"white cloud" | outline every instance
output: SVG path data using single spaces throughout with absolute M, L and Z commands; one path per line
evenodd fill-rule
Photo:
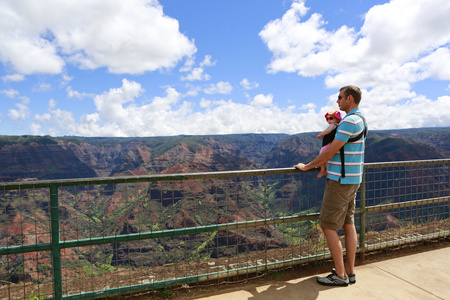
M 184 103 L 177 107 L 181 95 L 170 87 L 166 87 L 166 96 L 162 97 L 156 97 L 148 104 L 138 104 L 136 101 L 144 91 L 139 83 L 123 79 L 121 88 L 113 88 L 108 91 L 94 97 L 93 100 L 96 108 L 96 112 L 86 114 L 80 117 L 79 123 L 75 120 L 72 113 L 55 107 L 56 104 L 54 100 L 49 102 L 49 112 L 42 115 L 36 115 L 34 120 L 50 126 L 53 133 L 59 135 L 63 134 L 87 136 L 146 136 L 176 134 L 176 128 L 169 130 L 169 133 L 166 132 L 167 128 L 166 122 L 170 121 L 174 116 L 175 120 L 182 119 L 186 111 L 190 111 L 189 105 Z
M 8 116 L 11 120 L 16 121 L 23 120 L 27 119 L 30 114 L 30 111 L 28 106 L 31 100 L 27 97 L 21 97 L 21 102 L 14 105 L 18 108 L 16 109 L 9 109 L 8 112 Z
M 429 127 L 449 127 L 450 125 L 446 112 L 450 111 L 450 96 L 445 96 L 439 97 L 436 101 L 430 100 L 423 96 L 417 96 L 403 103 L 398 103 L 394 105 L 386 106 L 375 105 L 371 94 L 369 93 L 366 98 L 368 103 L 366 106 L 362 106 L 361 111 L 367 116 L 366 118 L 371 128 L 380 130 L 383 129 L 395 129 Z
M 208 67 L 216 65 L 216 61 L 211 61 L 211 57 L 210 55 L 206 55 L 204 59 L 200 64 L 200 66 L 195 68 L 193 67 L 195 63 L 193 59 L 192 58 L 187 60 L 185 64 L 181 69 L 180 67 L 180 72 L 191 72 L 187 75 L 181 77 L 181 80 L 186 81 L 206 81 L 210 80 L 211 76 L 210 75 L 205 73 L 204 71 L 205 67 Z
M 418 64 L 421 66 L 422 75 L 420 79 L 429 77 L 434 78 L 441 80 L 450 80 L 450 66 L 446 64 L 450 61 L 450 50 L 447 48 L 441 47 L 431 54 L 419 60 Z
M 167 86 L 164 97 L 154 97 L 150 103 L 139 103 L 139 99 L 144 92 L 139 83 L 123 79 L 121 87 L 109 90 L 94 97 L 96 108 L 95 112 L 85 114 L 77 122 L 73 117 L 72 113 L 55 107 L 57 101 L 49 100 L 49 112 L 34 117 L 33 130 L 41 135 L 44 127 L 49 127 L 48 131 L 53 135 L 106 136 L 162 136 L 184 134 L 211 134 L 246 133 L 250 132 L 263 133 L 285 132 L 292 133 L 299 132 L 307 128 L 311 129 L 311 123 L 307 120 L 316 119 L 315 115 L 311 112 L 299 115 L 293 114 L 291 110 L 283 110 L 275 106 L 264 107 L 271 104 L 273 95 L 257 95 L 253 103 L 258 105 L 239 104 L 232 101 L 218 100 L 214 101 L 202 99 L 199 104 L 205 111 L 196 113 L 192 109 L 193 104 L 188 102 L 180 103 L 181 95 L 173 88 Z
M 2 77 L 2 80 L 5 82 L 20 82 L 25 80 L 25 76 L 21 74 L 12 74 L 10 75 L 6 75 Z
M 312 103 L 308 103 L 303 105 L 300 107 L 300 109 L 305 110 L 312 110 L 316 108 L 317 106 L 316 104 Z
M 246 90 L 249 90 L 257 88 L 260 85 L 256 82 L 252 82 L 252 83 L 246 78 L 244 78 L 240 83 L 242 87 Z
M 54 99 L 50 99 L 48 103 L 49 110 L 50 109 L 52 109 L 56 107 L 57 103 Z
M 448 28 L 450 28 L 450 18 L 448 18 L 450 11 L 450 7 L 447 1 L 443 0 L 422 1 L 420 0 L 394 0 L 389 3 L 375 6 L 369 10 L 365 17 L 365 21 L 361 31 L 362 36 L 360 41 L 368 44 L 366 54 L 374 55 L 378 61 L 384 60 L 391 62 L 403 63 L 414 59 L 423 54 L 433 52 L 435 48 L 444 45 L 450 41 L 450 34 Z
M 12 89 L 7 89 L 9 90 L 4 90 L 0 91 L 0 93 L 4 94 L 9 98 L 13 99 L 17 97 L 19 94 L 20 93 L 16 90 Z
M 350 82 L 366 88 L 389 84 L 393 86 L 403 82 L 415 82 L 429 78 L 443 79 L 447 80 L 450 76 L 450 58 L 448 47 L 450 40 L 450 7 L 447 0 L 432 0 L 428 1 L 412 0 L 393 0 L 386 4 L 374 6 L 366 13 L 361 31 L 344 26 L 334 31 L 328 31 L 323 27 L 326 23 L 320 14 L 315 13 L 306 19 L 308 10 L 304 5 L 304 1 L 296 0 L 281 19 L 277 19 L 267 24 L 259 35 L 273 54 L 272 60 L 268 67 L 269 72 L 295 72 L 303 76 L 327 75 L 326 83 L 328 88 L 337 88 Z
M 275 106 L 266 107 L 242 104 L 236 103 L 232 101 L 223 101 L 215 106 L 210 106 L 204 113 L 191 115 L 189 126 L 190 132 L 195 132 L 195 134 L 215 134 L 219 133 L 223 134 L 240 133 L 296 133 L 304 131 L 311 131 L 311 121 L 317 119 L 314 113 L 299 114 L 295 114 L 288 110 L 283 110 Z
M 47 122 L 51 120 L 52 116 L 50 113 L 45 113 L 41 115 L 36 114 L 34 118 L 36 120 L 42 122 Z M 35 124 L 34 127 L 36 127 Z M 41 125 L 40 129 L 42 127 Z
M 206 67 L 215 66 L 217 62 L 218 61 L 212 61 L 212 56 L 210 55 L 205 55 L 205 56 L 204 60 L 200 63 L 200 67 Z
M 229 82 L 225 82 L 221 81 L 216 84 L 210 84 L 209 87 L 205 88 L 204 91 L 205 93 L 210 94 L 230 94 L 233 89 L 231 84 Z
M 186 81 L 207 81 L 210 79 L 210 75 L 204 73 L 204 69 L 199 67 L 191 70 L 191 73 L 187 74 L 189 75 L 183 76 L 182 75 L 181 80 Z
M 129 113 L 133 110 L 129 109 L 125 109 L 124 104 L 131 103 L 129 108 L 133 108 L 133 104 L 134 98 L 139 96 L 143 91 L 140 84 L 136 82 L 130 81 L 123 79 L 121 88 L 114 89 L 110 89 L 108 92 L 104 92 L 103 94 L 95 96 L 94 102 L 98 111 L 106 122 L 116 122 L 121 123 L 134 122 L 135 116 Z
M 204 98 L 203 97 L 200 101 L 199 105 L 201 106 L 199 107 L 205 108 L 210 107 L 212 105 L 212 101 Z
M 190 86 L 188 91 L 186 92 L 184 96 L 197 96 L 200 91 L 201 91 L 201 87 L 197 86 Z
M 195 43 L 179 32 L 178 21 L 165 15 L 161 5 L 155 0 L 148 1 L 134 0 L 127 1 L 115 0 L 83 0 L 74 2 L 70 1 L 44 0 L 37 2 L 30 0 L 2 2 L 0 9 L 0 58 L 3 63 L 9 65 L 16 73 L 25 74 L 45 73 L 50 74 L 57 74 L 62 72 L 67 61 L 84 69 L 93 69 L 105 67 L 112 73 L 128 73 L 135 74 L 173 67 L 184 57 L 192 56 L 196 51 Z
M 42 125 L 37 123 L 31 123 L 29 126 L 30 133 L 33 135 L 45 135 L 45 134 L 42 128 Z
M 55 99 L 48 102 L 48 112 L 41 115 L 35 115 L 33 125 L 35 132 L 57 135 L 100 136 L 165 136 L 185 134 L 203 135 L 208 134 L 265 133 L 282 133 L 295 134 L 301 132 L 322 131 L 327 125 L 322 115 L 328 111 L 337 107 L 336 102 L 337 92 L 331 95 L 327 105 L 318 109 L 315 104 L 309 103 L 299 108 L 305 111 L 296 114 L 294 105 L 284 109 L 273 103 L 274 95 L 256 95 L 251 103 L 245 104 L 237 103 L 231 100 L 211 100 L 203 98 L 197 103 L 201 110 L 193 111 L 194 103 L 182 101 L 183 96 L 172 87 L 166 87 L 164 95 L 143 101 L 145 91 L 139 83 L 123 79 L 120 87 L 111 89 L 93 97 L 96 111 L 86 113 L 76 120 L 71 112 L 58 108 Z M 402 95 L 409 92 L 407 86 L 396 91 L 387 86 L 369 90 L 364 90 L 361 108 L 366 117 L 371 130 L 380 129 L 444 126 L 450 126 L 450 121 L 442 112 L 450 111 L 450 96 L 443 96 L 434 101 L 420 95 L 412 94 Z M 378 105 L 386 94 L 398 99 L 410 96 L 411 100 L 387 105 Z M 17 109 L 17 119 L 20 119 L 20 109 Z
M 185 64 L 180 68 L 180 72 L 188 72 L 192 69 L 195 64 L 195 59 L 191 57 L 187 59 L 186 58 Z
M 320 14 L 314 13 L 308 16 L 308 9 L 303 0 L 296 0 L 282 17 L 268 23 L 259 34 L 261 38 L 272 53 L 272 59 L 268 67 L 268 73 L 287 72 L 294 72 L 301 76 L 312 77 L 320 75 L 325 76 L 325 87 L 336 89 L 349 84 L 355 84 L 364 89 L 361 110 L 366 113 L 371 129 L 382 129 L 445 126 L 450 125 L 443 112 L 450 111 L 450 99 L 447 94 L 433 100 L 412 90 L 415 83 L 425 80 L 450 80 L 450 52 L 449 48 L 450 36 L 450 6 L 446 0 L 393 0 L 385 4 L 372 7 L 364 17 L 364 24 L 360 29 L 344 26 L 329 32 L 325 27 L 326 22 Z M 320 108 L 319 117 L 330 108 L 337 108 L 334 94 L 325 108 Z M 301 109 L 315 109 L 314 105 L 306 104 Z
M 41 83 L 35 88 L 33 88 L 33 92 L 47 92 L 52 88 L 51 84 L 45 83 Z
M 268 23 L 259 34 L 262 39 L 273 53 L 273 59 L 269 67 L 269 72 L 274 73 L 281 71 L 290 72 L 304 72 L 304 57 L 314 51 L 326 48 L 327 41 L 330 36 L 325 30 L 320 28 L 324 23 L 320 14 L 314 14 L 305 22 L 300 22 L 300 19 L 305 16 L 309 9 L 305 7 L 304 1 L 294 1 L 291 7 L 281 19 L 277 19 Z M 317 71 L 309 71 L 313 76 Z
M 164 97 L 155 97 L 152 102 L 152 103 L 147 106 L 148 110 L 163 111 L 169 111 L 178 103 L 181 96 L 174 88 L 168 87 L 166 90 L 166 96 Z
M 73 116 L 73 113 L 68 111 L 53 107 L 55 103 L 52 99 L 49 103 L 49 108 L 48 112 L 40 115 L 36 114 L 33 118 L 35 122 L 30 123 L 30 130 L 35 134 L 43 135 L 48 134 L 54 136 L 62 135 L 67 134 L 71 135 L 75 133 L 77 125 Z M 43 127 L 49 127 L 45 133 Z
M 98 135 L 117 136 L 138 136 L 157 135 L 166 132 L 173 117 L 183 119 L 183 110 L 189 110 L 189 107 L 183 104 L 177 108 L 181 95 L 171 87 L 166 87 L 166 95 L 163 97 L 156 97 L 148 104 L 138 105 L 133 102 L 144 92 L 139 83 L 127 81 L 124 78 L 122 87 L 118 89 L 114 89 L 95 97 L 94 101 L 96 105 L 98 113 L 84 116 L 82 126 L 77 129 L 83 129 L 84 135 L 91 135 L 90 129 Z M 176 132 L 175 127 L 167 133 L 172 135 Z
M 253 100 L 250 104 L 254 106 L 265 107 L 269 106 L 272 104 L 273 96 L 272 94 L 267 95 L 259 94 L 255 96 Z
M 73 78 L 73 77 L 66 74 L 63 74 L 62 77 L 60 85 L 62 86 L 66 86 Z
M 93 95 L 89 93 L 85 93 L 83 92 L 81 93 L 77 91 L 73 90 L 74 89 L 70 86 L 69 85 L 66 89 L 67 95 L 70 98 L 75 98 L 73 97 L 80 99 L 86 98 L 93 97 Z

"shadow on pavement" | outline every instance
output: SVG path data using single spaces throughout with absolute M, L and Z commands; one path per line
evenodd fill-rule
M 321 291 L 326 290 L 333 288 L 341 288 L 339 287 L 329 287 L 323 286 L 317 283 L 316 277 L 311 277 L 307 278 L 302 278 L 295 280 L 280 282 L 272 283 L 270 286 L 256 287 L 247 291 L 253 295 L 247 299 L 255 300 L 274 299 L 287 299 L 291 298 L 307 300 L 312 300 L 317 299 Z

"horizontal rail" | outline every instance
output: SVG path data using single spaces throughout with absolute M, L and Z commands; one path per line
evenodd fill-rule
M 450 196 L 445 196 L 447 197 L 439 197 L 427 199 L 419 200 L 414 200 L 410 201 L 393 203 L 387 204 L 382 204 L 374 206 L 367 206 L 366 208 L 366 212 L 371 212 L 389 210 L 399 208 L 411 207 L 416 206 L 431 204 L 441 203 L 450 201 Z
M 276 169 L 242 170 L 236 171 L 205 172 L 193 173 L 165 174 L 148 175 L 117 177 L 110 177 L 106 178 L 102 177 L 55 180 L 34 181 L 26 182 L 0 183 L 0 190 L 15 190 L 26 189 L 47 188 L 52 185 L 56 185 L 60 187 L 113 184 L 128 183 L 139 183 L 163 181 L 190 180 L 224 178 L 256 176 L 278 175 L 293 174 L 303 172 L 295 168 L 278 168 Z M 364 163 L 364 169 L 401 166 L 422 165 L 445 164 L 450 164 L 450 159 L 438 159 L 436 160 L 404 161 L 376 163 Z M 304 172 L 315 172 L 318 168 L 314 168 Z
M 450 196 L 446 196 L 444 197 L 440 197 L 418 200 L 407 201 L 403 202 L 399 202 L 387 204 L 382 204 L 373 206 L 369 206 L 365 207 L 365 212 L 372 212 L 390 210 L 398 208 L 401 208 L 417 206 L 431 204 L 441 203 L 450 201 Z M 358 208 L 354 212 L 360 214 L 362 209 Z
M 106 178 L 102 177 L 92 178 L 73 179 L 55 180 L 35 181 L 26 182 L 0 183 L 0 190 L 15 190 L 26 189 L 47 188 L 50 186 L 55 185 L 59 187 L 67 187 L 93 185 L 101 185 L 127 183 L 127 184 L 166 181 L 196 180 L 203 179 L 231 178 L 236 177 L 260 176 L 275 175 L 282 175 L 298 173 L 301 172 L 297 169 L 293 168 L 280 168 L 276 169 L 269 169 L 249 170 L 231 171 L 209 172 L 189 173 L 167 174 L 146 175 L 119 177 L 110 177 Z M 316 170 L 314 169 L 306 171 L 308 172 L 312 172 Z
M 371 251 L 376 250 L 384 249 L 386 248 L 399 246 L 421 241 L 430 240 L 450 236 L 450 231 L 446 230 L 448 231 L 444 231 L 433 233 L 420 235 L 409 237 L 379 243 L 370 245 L 366 245 L 367 250 Z
M 410 166 L 415 165 L 419 166 L 426 165 L 447 164 L 450 164 L 450 159 L 436 159 L 434 160 L 427 160 L 405 161 L 384 162 L 380 163 L 379 162 L 373 163 L 364 163 L 364 168 L 367 169 L 376 168 L 391 167 Z

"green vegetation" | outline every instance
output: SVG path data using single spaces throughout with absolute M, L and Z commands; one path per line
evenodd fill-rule
M 38 295 L 35 296 L 33 292 L 32 291 L 29 297 L 29 300 L 42 300 L 47 298 L 43 295 L 43 294 L 39 292 Z
M 101 276 L 108 273 L 116 270 L 116 267 L 112 266 L 113 254 L 108 254 L 103 251 L 99 249 L 92 248 L 83 252 L 83 254 L 79 254 L 78 259 L 68 259 L 64 260 L 64 267 L 70 270 L 76 271 L 74 277 L 83 276 Z
M 268 271 L 265 275 L 268 280 L 282 280 L 286 275 L 286 271 L 283 269 L 279 269 L 281 270 Z
M 104 264 L 92 264 L 85 261 L 83 265 L 82 264 L 82 269 L 86 275 L 87 276 L 101 276 L 105 274 L 116 270 L 116 268 L 112 266 L 111 267 L 111 263 L 112 253 L 108 258 L 109 262 L 107 262 Z
M 210 256 L 209 254 L 205 254 L 202 258 L 200 254 L 208 244 L 209 243 L 213 241 L 217 234 L 217 232 L 213 232 L 210 234 L 206 234 L 210 236 L 196 249 L 196 250 L 192 252 L 190 256 L 189 261 L 204 260 L 206 260 L 210 258 Z
M 174 293 L 173 289 L 169 288 L 167 288 L 159 290 L 159 294 L 163 299 L 167 299 L 171 298 Z
M 124 146 L 130 143 L 139 143 L 147 147 L 153 156 L 158 156 L 163 154 L 169 150 L 182 143 L 187 144 L 189 150 L 195 153 L 199 150 L 200 145 L 207 145 L 207 139 L 210 138 L 221 142 L 239 145 L 256 145 L 255 150 L 262 153 L 266 153 L 271 150 L 274 144 L 278 142 L 282 138 L 288 136 L 287 134 L 232 134 L 228 135 L 189 135 L 154 137 L 124 138 L 110 137 L 106 138 L 102 137 L 77 137 L 71 136 L 52 138 L 55 142 L 59 140 L 76 144 L 86 143 L 98 147 L 110 148 L 119 145 Z M 18 138 L 13 136 L 4 138 L 11 142 Z M 43 137 L 35 137 L 36 141 Z M 31 139 L 32 136 L 24 136 Z M 0 143 L 1 146 L 1 138 Z
M 24 145 L 29 145 L 34 143 L 39 145 L 58 144 L 58 142 L 57 138 L 55 138 L 48 136 L 32 136 L 28 135 L 20 136 L 6 136 L 2 135 L 4 136 L 0 136 L 0 148 L 6 145 L 11 145 L 15 144 Z

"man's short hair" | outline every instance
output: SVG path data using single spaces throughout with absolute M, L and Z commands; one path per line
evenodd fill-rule
M 349 85 L 344 87 L 343 87 L 339 90 L 342 91 L 343 91 L 346 97 L 347 96 L 352 95 L 353 99 L 354 97 L 354 101 L 358 106 L 361 100 L 362 94 L 362 93 L 359 87 L 353 85 Z

